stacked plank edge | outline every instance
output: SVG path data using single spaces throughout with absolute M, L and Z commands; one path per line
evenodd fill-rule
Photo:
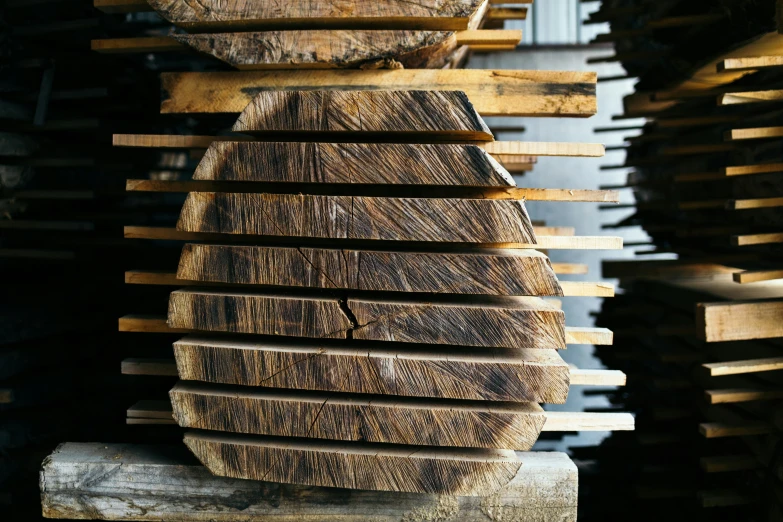
M 638 430 L 632 435 L 615 433 L 598 447 L 577 451 L 574 457 L 592 463 L 591 472 L 582 474 L 585 496 L 611 491 L 626 500 L 610 505 L 591 505 L 580 519 L 609 520 L 633 506 L 642 520 L 656 520 L 663 516 L 686 520 L 781 520 L 780 443 L 781 330 L 783 286 L 780 243 L 781 154 L 779 133 L 783 46 L 774 1 L 744 2 L 670 2 L 654 6 L 648 2 L 604 2 L 590 19 L 597 23 L 609 21 L 612 29 L 597 40 L 615 42 L 615 54 L 601 60 L 621 62 L 630 78 L 638 78 L 634 93 L 624 98 L 624 113 L 616 116 L 616 133 L 633 131 L 625 137 L 625 159 L 603 168 L 628 170 L 627 182 L 620 189 L 632 191 L 636 200 L 630 217 L 604 225 L 616 231 L 640 225 L 651 239 L 636 250 L 637 261 L 603 261 L 603 277 L 620 279 L 621 295 L 604 303 L 596 324 L 614 329 L 616 340 L 612 350 L 600 348 L 596 352 L 605 364 L 628 374 L 628 386 L 621 392 L 610 392 L 613 408 L 635 412 Z M 628 10 L 638 14 L 631 25 Z

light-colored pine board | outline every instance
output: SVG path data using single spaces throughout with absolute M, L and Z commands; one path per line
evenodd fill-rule
M 565 275 L 567 274 L 580 275 L 587 274 L 589 270 L 587 264 L 561 263 L 552 263 L 552 267 L 555 274 L 561 274 Z
M 778 138 L 783 137 L 783 127 L 760 127 L 758 128 L 753 128 L 733 129 L 726 132 L 724 138 L 727 140 L 744 140 L 765 139 Z
M 758 56 L 734 58 L 727 58 L 717 63 L 717 72 L 730 71 L 741 71 L 745 70 L 750 71 L 771 67 L 778 67 L 783 66 L 783 56 L 777 55 L 770 55 L 766 56 Z
M 44 463 L 41 480 L 43 513 L 48 518 L 97 518 L 116 521 L 129 511 L 138 521 L 203 522 L 236 522 L 241 519 L 274 519 L 279 522 L 302 522 L 305 518 L 322 522 L 339 522 L 367 520 L 390 522 L 436 516 L 445 510 L 456 520 L 467 522 L 485 522 L 488 504 L 497 513 L 512 513 L 518 522 L 537 522 L 543 520 L 576 520 L 578 469 L 564 453 L 543 452 L 518 454 L 522 465 L 519 472 L 504 489 L 489 497 L 456 497 L 422 494 L 394 494 L 357 490 L 335 505 L 335 489 L 294 486 L 283 486 L 283 496 L 264 492 L 280 490 L 279 485 L 217 477 L 195 462 L 184 447 L 93 443 L 67 443 L 59 447 Z M 239 505 L 236 498 L 244 499 Z
M 731 241 L 734 246 L 743 246 L 764 244 L 781 243 L 783 242 L 783 233 L 766 233 L 762 234 L 749 234 L 732 236 Z
M 783 206 L 783 197 L 773 197 L 769 198 L 744 199 L 730 200 L 726 202 L 726 208 L 733 210 L 744 210 L 764 208 L 774 208 Z
M 718 105 L 722 106 L 753 103 L 768 102 L 778 102 L 783 100 L 783 90 L 766 90 L 764 91 L 751 91 L 727 93 L 718 96 Z
M 780 320 L 783 315 L 783 300 L 762 300 L 760 301 L 743 301 L 708 303 L 699 303 L 696 307 L 696 323 L 698 335 L 708 342 L 715 342 L 772 338 L 783 337 L 783 321 Z
M 783 270 L 747 270 L 733 273 L 733 279 L 736 283 L 745 284 L 783 279 Z
M 488 141 L 490 142 L 477 142 L 473 144 L 483 149 L 488 153 L 497 156 L 557 156 L 580 157 L 602 157 L 605 153 L 605 148 L 602 144 L 592 143 L 560 142 Z M 184 148 L 207 149 L 214 141 L 253 141 L 252 137 L 239 135 L 221 136 L 165 135 L 139 134 L 113 134 L 113 145 L 122 147 L 165 148 Z
M 770 390 L 746 388 L 736 388 L 732 389 L 718 389 L 705 391 L 705 397 L 708 403 L 713 404 L 736 403 L 778 399 L 783 398 L 783 390 Z
M 783 163 L 768 163 L 764 164 L 724 167 L 725 176 L 735 176 L 783 172 Z
M 566 329 L 566 344 L 613 345 L 613 334 L 611 330 L 605 328 L 587 327 L 570 327 Z
M 594 413 L 556 412 L 545 412 L 546 420 L 542 431 L 633 431 L 635 428 L 635 420 L 633 415 L 628 413 Z
M 537 236 L 537 243 L 516 243 L 482 244 L 476 245 L 481 247 L 523 249 L 528 248 L 539 249 L 610 250 L 622 250 L 622 238 L 611 236 Z M 163 227 L 127 226 L 124 229 L 124 237 L 128 239 L 149 239 L 183 241 L 219 241 L 224 242 L 232 240 L 232 236 L 227 234 L 218 234 L 196 233 L 179 231 L 173 228 Z M 244 235 L 237 238 L 243 239 Z
M 774 371 L 783 369 L 783 357 L 775 357 L 773 358 L 752 359 L 715 363 L 710 363 L 702 365 L 711 377 Z
M 597 202 L 606 203 L 619 202 L 619 192 L 610 190 L 521 188 L 514 187 L 499 189 L 473 189 L 465 188 L 460 197 L 471 199 L 526 200 L 535 201 L 568 202 Z M 150 179 L 127 179 L 126 184 L 126 190 L 133 192 L 211 192 L 255 193 L 260 190 L 251 183 L 233 182 L 148 180 Z M 421 189 L 426 194 L 426 189 Z M 438 192 L 433 190 L 433 194 Z
M 626 376 L 622 371 L 616 370 L 598 370 L 576 369 L 572 368 L 570 373 L 571 377 L 570 385 L 577 385 L 606 386 L 625 386 L 626 382 Z
M 460 90 L 465 92 L 477 112 L 483 116 L 533 116 L 588 117 L 596 112 L 595 73 L 547 71 L 454 70 L 334 71 L 326 70 L 315 73 L 304 71 L 185 73 L 163 73 L 162 78 L 164 97 L 161 108 L 162 113 L 239 113 L 251 102 L 255 94 L 264 89 L 319 89 L 443 90 Z

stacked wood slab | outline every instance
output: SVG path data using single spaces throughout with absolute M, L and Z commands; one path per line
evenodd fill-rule
M 586 495 L 620 487 L 627 502 L 590 510 L 589 519 L 604 520 L 639 502 L 646 507 L 643 518 L 656 519 L 674 512 L 690 520 L 781 520 L 779 463 L 780 357 L 782 279 L 779 242 L 780 140 L 774 131 L 781 122 L 777 94 L 783 77 L 780 68 L 772 67 L 783 56 L 783 42 L 775 20 L 776 1 L 711 3 L 669 2 L 662 4 L 604 2 L 593 19 L 610 21 L 612 31 L 600 39 L 617 41 L 615 60 L 622 62 L 631 77 L 639 77 L 635 93 L 625 98 L 625 112 L 615 119 L 647 118 L 638 135 L 626 138 L 626 161 L 605 168 L 629 168 L 627 187 L 636 198 L 634 215 L 606 227 L 617 229 L 641 225 L 651 238 L 636 254 L 675 253 L 677 260 L 604 261 L 604 277 L 621 279 L 622 297 L 605 303 L 597 324 L 617 328 L 614 350 L 597 350 L 604 362 L 629 374 L 627 390 L 610 395 L 617 408 L 636 410 L 638 430 L 633 438 L 614 434 L 602 446 L 584 451 L 577 456 L 598 462 L 585 490 Z M 629 28 L 622 9 L 633 9 L 642 27 Z
M 585 117 L 595 113 L 594 74 L 572 72 L 451 70 L 463 63 L 470 45 L 479 50 L 509 47 L 507 32 L 491 30 L 495 2 L 468 1 L 351 3 L 356 9 L 301 10 L 301 3 L 266 12 L 267 2 L 236 2 L 247 10 L 222 11 L 230 2 L 99 1 L 96 6 L 106 11 L 146 13 L 153 9 L 186 32 L 127 34 L 92 42 L 98 52 L 162 55 L 188 67 L 162 67 L 163 114 L 190 118 L 191 134 L 115 134 L 115 145 L 155 151 L 184 150 L 189 159 L 177 173 L 144 173 L 127 183 L 128 191 L 171 203 L 187 193 L 177 221 L 160 220 L 160 227 L 126 227 L 126 238 L 144 240 L 168 253 L 172 244 L 181 250 L 180 262 L 126 272 L 126 281 L 147 299 L 119 324 L 139 348 L 139 357 L 123 360 L 122 373 L 159 380 L 128 412 L 128 423 L 179 439 L 185 427 L 185 443 L 216 477 L 176 450 L 66 444 L 53 455 L 41 481 L 45 516 L 128 519 L 128 505 L 146 506 L 136 520 L 211 518 L 269 514 L 264 505 L 288 498 L 274 516 L 336 520 L 349 516 L 383 519 L 450 517 L 480 521 L 489 515 L 522 520 L 575 519 L 576 476 L 567 456 L 527 453 L 542 431 L 633 429 L 630 417 L 545 413 L 538 403 L 563 403 L 571 384 L 623 384 L 621 372 L 587 372 L 567 367 L 556 351 L 570 344 L 611 344 L 610 330 L 569 328 L 556 302 L 542 298 L 613 293 L 607 285 L 560 283 L 554 274 L 573 267 L 553 267 L 543 251 L 548 248 L 619 248 L 618 238 L 585 237 L 529 220 L 523 200 L 616 202 L 612 191 L 519 188 L 501 162 L 529 170 L 538 155 L 601 155 L 602 146 L 496 142 L 482 115 Z M 103 454 L 116 450 L 127 482 L 78 481 L 61 473 L 102 474 Z M 257 491 L 252 499 L 242 492 L 242 509 L 218 501 L 222 488 Z M 226 63 L 190 56 L 183 44 Z M 180 378 L 167 399 L 158 388 Z

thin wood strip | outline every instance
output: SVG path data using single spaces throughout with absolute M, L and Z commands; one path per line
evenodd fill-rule
M 783 137 L 783 127 L 762 127 L 758 128 L 754 128 L 734 129 L 727 131 L 724 136 L 724 139 L 729 140 L 744 140 L 763 139 L 778 138 Z
M 757 56 L 749 57 L 727 58 L 717 63 L 717 72 L 732 71 L 751 71 L 757 69 L 772 67 L 778 67 L 783 66 L 783 56 L 775 55 L 769 56 Z
M 743 210 L 765 208 L 773 208 L 783 206 L 783 197 L 772 197 L 770 198 L 744 199 L 730 200 L 726 203 L 727 208 L 733 210 Z
M 151 333 L 187 333 L 192 331 L 188 329 L 169 328 L 167 321 L 165 316 L 131 314 L 119 318 L 119 331 L 124 332 Z M 566 327 L 566 344 L 611 344 L 612 332 L 603 328 L 588 328 Z
M 783 357 L 742 360 L 726 362 L 702 364 L 702 367 L 706 369 L 710 377 L 721 376 L 754 373 L 779 370 L 783 369 Z
M 783 233 L 767 233 L 763 234 L 752 234 L 732 236 L 731 241 L 733 246 L 744 246 L 764 244 L 781 243 L 783 242 Z
M 635 427 L 634 415 L 627 413 L 558 412 L 545 412 L 539 409 L 531 409 L 531 414 L 539 411 L 546 419 L 541 431 L 550 432 L 601 431 L 633 431 Z M 160 424 L 177 424 L 174 420 L 171 402 L 166 400 L 146 400 L 137 402 L 127 410 L 128 422 L 134 419 L 157 420 L 166 421 Z M 415 408 L 431 408 L 434 401 L 425 399 L 418 399 L 405 402 L 406 407 Z M 456 406 L 460 405 L 460 401 L 447 401 L 443 400 L 441 405 L 448 406 L 451 402 Z M 500 406 L 494 402 L 485 402 L 487 408 L 492 409 L 493 405 Z M 471 406 L 477 408 L 480 404 L 473 404 Z
M 559 142 L 491 141 L 493 142 L 476 142 L 472 143 L 493 155 L 501 157 L 512 156 L 556 156 L 579 157 L 602 157 L 606 154 L 604 144 L 591 143 Z M 113 134 L 113 145 L 120 147 L 169 148 L 183 148 L 206 149 L 215 141 L 255 141 L 250 137 L 241 135 L 219 136 L 128 134 Z
M 741 388 L 735 389 L 726 389 L 706 390 L 704 395 L 709 404 L 738 403 L 765 400 L 770 400 L 783 398 L 783 390 L 772 390 Z
M 125 272 L 125 281 L 127 284 L 150 285 L 179 286 L 233 286 L 222 283 L 216 283 L 204 281 L 194 281 L 181 279 L 177 279 L 176 273 L 172 272 L 165 272 L 141 270 L 130 270 Z M 613 297 L 615 293 L 614 285 L 606 283 L 596 282 L 585 282 L 561 281 L 560 284 L 563 291 L 563 296 L 570 297 L 582 297 L 586 296 L 605 297 Z
M 718 96 L 718 105 L 721 106 L 742 104 L 768 102 L 783 101 L 783 90 L 767 90 L 763 91 L 750 91 L 726 93 Z
M 699 426 L 699 432 L 706 438 L 744 437 L 745 436 L 764 435 L 774 433 L 775 431 L 774 427 L 764 422 L 757 422 L 750 421 L 739 425 L 715 422 L 701 423 Z
M 782 279 L 783 279 L 783 269 L 776 270 L 751 270 L 732 273 L 734 282 L 741 284 L 745 284 Z
M 168 377 L 178 377 L 176 362 L 172 359 L 127 358 L 123 360 L 121 366 L 121 373 L 127 375 L 142 375 Z M 623 372 L 615 370 L 582 370 L 571 368 L 570 372 L 570 385 L 591 386 L 624 386 L 627 378 Z
M 511 188 L 485 189 L 475 189 L 465 187 L 459 198 L 464 199 L 492 199 L 567 202 L 600 202 L 604 203 L 619 202 L 619 192 L 608 190 L 569 189 Z M 126 191 L 137 192 L 172 192 L 176 193 L 205 192 L 255 193 L 260 191 L 257 184 L 240 182 L 193 181 L 179 181 L 136 179 L 127 179 L 126 184 Z M 427 188 L 419 188 L 417 197 L 426 197 Z M 433 191 L 433 196 L 437 195 L 438 191 Z
M 240 113 L 251 102 L 260 89 L 310 89 L 439 90 L 459 90 L 465 92 L 477 112 L 484 116 L 535 116 L 588 117 L 596 113 L 595 73 L 547 71 L 454 70 L 421 70 L 405 69 L 392 71 L 330 70 L 318 71 L 317 77 L 310 71 L 265 71 L 198 73 L 162 73 L 163 99 L 161 113 Z
M 497 248 L 513 248 L 522 249 L 526 248 L 541 249 L 585 249 L 589 250 L 598 249 L 618 250 L 622 249 L 622 238 L 610 236 L 538 236 L 536 244 L 520 244 L 514 243 L 492 244 L 479 244 L 474 246 Z M 240 236 L 232 239 L 231 235 L 223 234 L 211 234 L 180 232 L 173 228 L 164 227 L 125 226 L 124 231 L 124 237 L 130 239 L 146 239 L 184 241 L 220 241 L 224 242 L 244 239 Z

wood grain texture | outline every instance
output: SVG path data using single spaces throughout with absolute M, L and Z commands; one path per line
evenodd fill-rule
M 536 403 L 524 403 L 410 399 L 406 398 L 374 395 L 326 394 L 321 392 L 284 391 L 236 387 L 220 387 L 196 383 L 179 382 L 170 392 L 171 404 L 167 415 L 170 420 L 172 410 L 177 423 L 182 427 L 235 433 L 336 440 L 451 447 L 466 447 L 527 450 L 535 443 L 546 421 L 546 414 Z
M 409 134 L 424 133 L 434 136 L 457 137 L 465 140 L 482 141 L 493 141 L 493 135 L 476 111 L 463 91 L 452 91 L 390 90 L 386 91 L 354 90 L 337 91 L 333 90 L 264 90 L 259 92 L 241 113 L 232 129 L 236 132 L 257 134 L 300 133 L 314 132 L 337 135 L 362 133 L 356 138 L 365 142 L 369 136 L 393 134 L 405 136 Z
M 510 200 L 363 197 L 359 196 L 323 196 L 284 194 L 191 192 L 187 197 L 177 224 L 177 230 L 188 232 L 344 239 L 481 243 L 536 243 L 534 232 L 523 202 Z
M 780 320 L 783 315 L 783 300 L 760 300 L 756 301 L 743 301 L 704 303 L 697 303 L 695 310 L 696 314 L 696 326 L 699 337 L 708 342 L 717 342 L 775 338 L 783 336 L 783 324 Z
M 316 183 L 360 184 L 450 185 L 492 187 L 514 187 L 515 183 L 509 173 L 487 153 L 476 145 L 421 144 L 313 143 L 291 142 L 213 142 L 194 172 L 193 179 L 211 181 Z
M 526 350 L 472 349 L 396 346 L 391 351 L 360 344 L 328 344 L 279 342 L 222 341 L 204 337 L 188 336 L 173 344 L 179 379 L 234 385 L 303 390 L 455 399 L 529 402 L 564 403 L 567 397 L 570 379 L 569 368 L 555 350 Z
M 176 34 L 172 36 L 176 41 L 220 60 L 241 70 L 277 69 L 370 68 L 376 69 L 417 68 L 441 68 L 448 63 L 449 57 L 457 48 L 457 35 L 453 32 L 415 31 L 365 31 L 311 30 L 307 31 L 280 31 L 198 34 Z
M 464 448 L 432 448 L 415 446 L 320 441 L 316 444 L 306 439 L 283 438 L 263 436 L 241 436 L 199 431 L 185 433 L 184 443 L 214 475 L 255 480 L 266 480 L 291 484 L 383 491 L 447 494 L 476 496 L 494 494 L 508 484 L 519 471 L 521 462 L 513 451 Z
M 264 293 L 233 293 L 192 289 L 183 289 L 171 293 L 169 303 L 168 326 L 172 328 L 203 331 L 319 338 L 335 338 L 484 347 L 533 348 L 554 349 L 566 347 L 564 313 L 537 297 L 513 297 L 473 296 L 470 303 L 458 302 L 451 298 L 437 299 L 430 297 L 427 302 L 384 299 L 350 298 L 346 301 L 319 297 Z
M 445 305 L 406 301 L 380 301 L 349 298 L 347 305 L 359 325 L 351 332 L 354 339 L 468 346 L 537 348 L 548 349 L 566 347 L 566 337 L 563 312 L 553 307 L 540 298 L 530 297 L 499 297 L 479 302 L 475 296 L 475 301 L 469 305 Z
M 416 29 L 459 30 L 476 28 L 486 12 L 488 5 L 487 0 L 379 0 L 371 2 L 360 0 L 311 2 L 304 0 L 295 0 L 283 3 L 271 0 L 240 0 L 228 2 L 219 0 L 180 1 L 176 0 L 149 0 L 149 4 L 165 19 L 191 32 L 229 29 L 233 31 L 268 29 Z
M 488 249 L 438 253 L 326 249 L 302 247 L 298 248 L 264 247 L 230 245 L 186 244 L 183 248 L 176 278 L 190 281 L 250 285 L 292 286 L 313 288 L 379 291 L 506 295 L 558 296 L 563 294 L 546 255 L 532 250 L 498 250 Z
M 379 522 L 421 521 L 450 519 L 462 522 L 486 522 L 488 512 L 515 522 L 536 522 L 549 521 L 572 522 L 576 520 L 578 479 L 576 467 L 564 453 L 540 452 L 517 453 L 522 465 L 514 479 L 494 494 L 486 497 L 460 497 L 430 494 L 391 493 L 289 485 L 270 482 L 240 480 L 214 476 L 194 459 L 183 445 L 169 446 L 92 443 L 65 443 L 45 459 L 41 472 L 41 496 L 44 516 L 57 519 L 80 519 L 127 520 L 128 514 L 140 521 L 195 522 L 246 522 L 250 520 L 273 520 L 277 522 L 300 522 L 307 520 L 324 522 L 368 521 Z
M 483 116 L 532 116 L 589 117 L 597 111 L 595 90 L 596 73 L 559 71 L 401 69 L 397 70 L 246 71 L 218 72 L 165 73 L 161 74 L 163 95 L 161 113 L 241 113 L 258 93 L 267 91 L 368 90 L 377 92 L 407 90 L 442 91 L 464 91 L 477 112 Z

